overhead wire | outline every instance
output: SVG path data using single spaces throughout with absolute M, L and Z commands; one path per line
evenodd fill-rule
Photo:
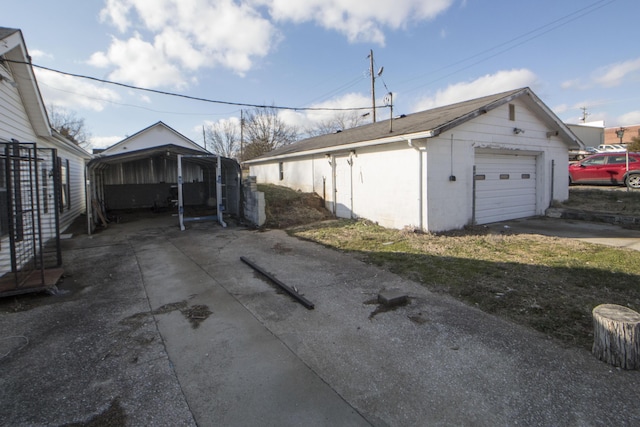
M 617 0 L 600 0 L 581 9 L 575 11 L 511 39 L 466 58 L 459 60 L 433 71 L 429 74 L 434 74 L 479 57 L 507 45 L 507 47 L 468 65 L 458 69 L 441 77 L 437 78 L 413 88 L 412 90 L 424 87 L 442 80 L 506 52 L 556 29 L 596 11 L 616 1 Z M 409 82 L 424 77 L 424 74 L 404 80 L 404 83 Z M 524 38 L 524 40 L 514 44 L 513 43 Z M 548 29 L 541 31 L 546 28 Z
M 95 77 L 67 72 L 35 64 L 31 62 L 11 60 L 5 58 L 4 61 L 26 65 L 52 72 L 72 77 L 85 79 L 102 83 L 123 87 L 129 89 L 138 90 L 163 95 L 176 97 L 203 102 L 210 103 L 243 107 L 260 108 L 267 108 L 279 110 L 302 111 L 354 111 L 371 109 L 368 107 L 336 108 L 320 107 L 296 107 L 272 105 L 247 103 L 217 100 L 176 93 L 141 87 L 124 83 L 112 81 Z

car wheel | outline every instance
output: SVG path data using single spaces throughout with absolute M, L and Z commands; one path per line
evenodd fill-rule
M 626 177 L 625 182 L 626 186 L 632 188 L 636 189 L 640 189 L 640 174 L 631 174 Z

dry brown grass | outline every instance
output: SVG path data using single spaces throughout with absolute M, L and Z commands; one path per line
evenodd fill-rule
M 266 207 L 266 220 L 265 227 L 272 228 L 284 228 L 321 221 L 332 217 L 331 213 L 324 208 L 323 201 L 318 195 L 311 193 L 306 193 L 295 191 L 285 187 L 268 184 L 260 184 L 257 189 L 265 193 Z
M 570 195 L 568 200 L 562 203 L 556 203 L 554 206 L 574 209 L 634 216 L 640 216 L 640 191 L 636 190 L 628 190 L 624 187 L 614 187 L 572 186 L 570 189 Z

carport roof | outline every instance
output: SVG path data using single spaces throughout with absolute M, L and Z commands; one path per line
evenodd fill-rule
M 208 154 L 201 151 L 179 146 L 172 144 L 167 144 L 140 150 L 121 153 L 107 156 L 97 155 L 90 161 L 89 165 L 92 166 L 99 164 L 114 164 L 127 162 L 146 158 L 150 158 L 159 155 L 163 155 L 170 157 L 179 155 L 206 155 Z M 207 155 L 215 157 L 212 153 Z
M 581 147 L 581 142 L 571 131 L 529 88 L 527 87 L 465 101 L 395 118 L 391 122 L 386 120 L 333 133 L 310 138 L 288 145 L 279 148 L 245 163 L 250 164 L 269 160 L 330 150 L 355 148 L 360 145 L 382 144 L 406 140 L 412 138 L 423 138 L 434 137 L 465 122 L 488 112 L 517 98 L 521 98 L 533 109 L 540 113 L 540 117 L 547 122 L 551 130 L 557 130 L 569 147 Z

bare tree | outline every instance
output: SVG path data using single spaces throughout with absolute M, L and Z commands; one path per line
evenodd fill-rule
M 279 117 L 277 109 L 272 107 L 266 108 L 258 108 L 248 111 L 244 120 L 244 138 L 246 142 L 241 160 L 247 160 L 259 156 L 282 146 L 287 145 L 297 140 L 298 136 L 298 130 L 293 126 L 287 124 Z
M 331 117 L 325 120 L 320 121 L 313 127 L 306 129 L 305 133 L 311 137 L 333 133 L 362 125 L 367 120 L 358 111 L 342 111 L 336 113 Z
M 640 136 L 636 136 L 632 137 L 631 141 L 627 146 L 627 150 L 630 152 L 640 152 Z
M 86 129 L 84 118 L 77 117 L 76 113 L 74 112 L 55 105 L 50 105 L 49 110 L 50 120 L 51 126 L 61 134 L 79 146 L 85 147 L 89 145 L 89 140 L 91 136 Z
M 216 154 L 224 157 L 233 158 L 239 157 L 240 133 L 240 128 L 238 122 L 234 120 L 224 120 L 211 124 L 205 126 L 205 136 L 211 145 L 210 150 Z

